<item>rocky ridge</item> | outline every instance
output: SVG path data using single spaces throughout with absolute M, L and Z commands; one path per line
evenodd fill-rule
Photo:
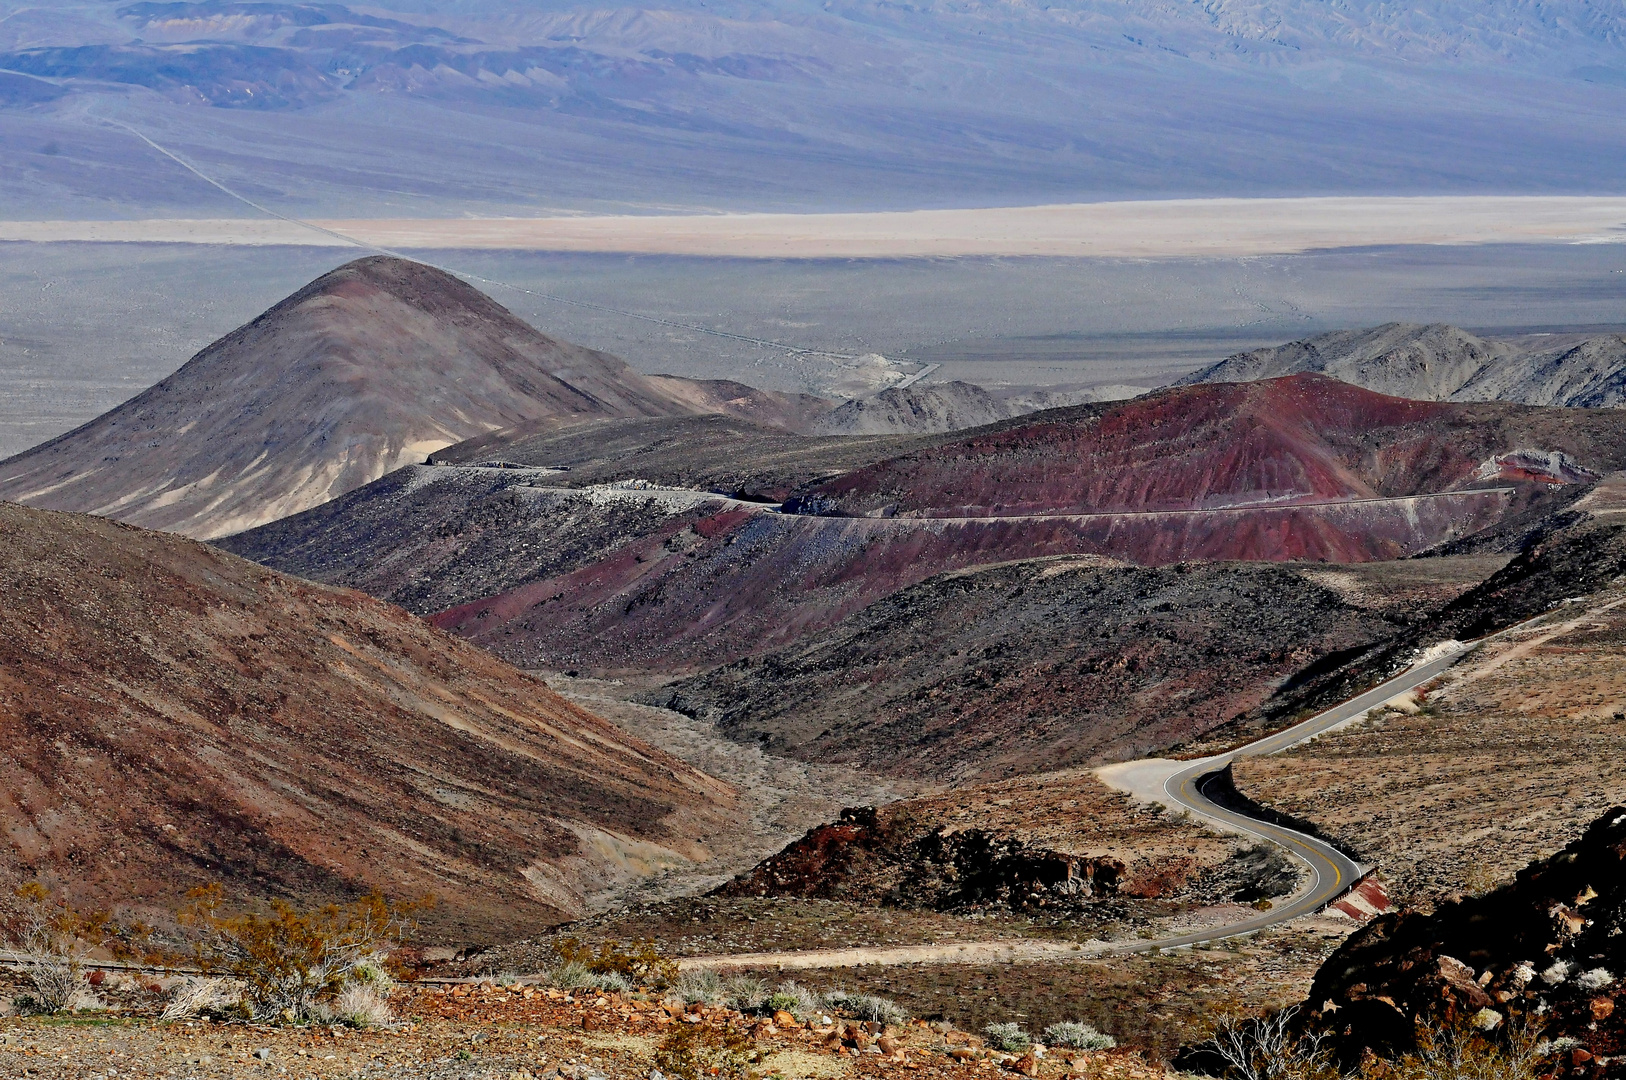
M 1244 382 L 1306 372 L 1320 373 L 1382 393 L 1421 400 L 1473 402 L 1498 401 L 1547 406 L 1614 408 L 1626 405 L 1626 336 L 1540 335 L 1510 340 L 1484 338 L 1451 325 L 1391 323 L 1372 328 L 1338 331 L 1279 346 L 1237 354 L 1186 377 L 1181 383 Z

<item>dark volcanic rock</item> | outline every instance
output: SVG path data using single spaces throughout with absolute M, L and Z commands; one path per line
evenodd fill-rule
M 358 588 L 425 616 L 504 590 L 514 589 L 592 564 L 636 538 L 678 530 L 707 515 L 706 509 L 676 513 L 648 500 L 594 500 L 579 492 L 545 486 L 559 477 L 521 469 L 466 469 L 417 465 L 400 469 L 361 489 L 300 514 L 212 543 L 268 566 L 312 580 Z
M 796 896 L 948 910 L 984 907 L 1057 909 L 1117 894 L 1126 866 L 1111 856 L 1084 856 L 1060 852 L 975 828 L 961 831 L 940 825 L 932 828 L 893 808 L 880 813 L 872 806 L 844 810 L 839 821 L 814 828 L 801 839 L 712 893 L 721 896 Z
M 1318 971 L 1305 1007 L 1312 1021 L 1335 1035 L 1342 1053 L 1351 1060 L 1367 1047 L 1385 1053 L 1412 1047 L 1417 1024 L 1449 1024 L 1464 1020 L 1500 1026 L 1528 1019 L 1547 1039 L 1574 1038 L 1593 1058 L 1619 1056 L 1626 1047 L 1626 1001 L 1619 975 L 1626 971 L 1626 807 L 1615 807 L 1590 825 L 1583 836 L 1552 857 L 1529 865 L 1512 884 L 1481 897 L 1444 904 L 1431 915 L 1408 910 L 1381 916 L 1350 938 Z
M 807 760 L 836 760 L 916 775 L 945 777 L 992 776 L 1134 757 L 1215 727 L 1265 701 L 1284 680 L 1319 656 L 1368 645 L 1392 635 L 1396 625 L 1381 615 L 1352 606 L 1296 569 L 1281 566 L 1189 564 L 1154 569 L 1105 565 L 1084 558 L 1021 562 L 943 575 L 893 594 L 793 647 L 692 677 L 661 692 L 660 703 L 716 721 L 730 736 Z

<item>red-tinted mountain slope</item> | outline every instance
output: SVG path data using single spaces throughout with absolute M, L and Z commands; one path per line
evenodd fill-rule
M 815 496 L 833 500 L 835 513 L 945 517 L 1154 510 L 1389 497 L 1449 491 L 1497 480 L 1502 470 L 1491 458 L 1525 448 L 1562 452 L 1595 470 L 1623 456 L 1626 419 L 1611 413 L 1414 401 L 1388 397 L 1319 375 L 1305 374 L 1257 382 L 1179 387 L 1129 402 L 1056 411 L 988 428 L 959 441 L 933 446 L 856 470 L 817 489 Z
M 193 541 L 92 518 L 0 505 L 0 730 L 6 750 L 0 765 L 0 886 L 38 877 L 86 902 L 164 907 L 195 885 L 218 879 L 232 896 L 332 899 L 375 888 L 397 897 L 439 895 L 438 928 L 463 938 L 526 928 L 579 911 L 584 897 L 629 876 L 696 857 L 732 807 L 732 791 L 554 695 L 544 684 L 386 604 L 356 593 L 292 579 Z
M 324 276 L 210 346 L 161 383 L 74 431 L 0 463 L 0 497 L 46 508 L 96 513 L 136 524 L 202 537 L 225 535 L 300 511 L 357 488 L 434 450 L 486 432 L 541 418 L 673 415 L 701 411 L 608 355 L 545 337 L 478 291 L 444 272 L 398 259 L 375 257 L 355 261 Z
M 734 507 L 700 520 L 673 514 L 571 571 L 511 585 L 441 612 L 435 621 L 521 664 L 598 669 L 650 667 L 684 671 L 782 647 L 896 591 L 947 570 L 1034 556 L 1092 553 L 1153 567 L 1192 559 L 1357 562 L 1402 557 L 1497 524 L 1549 491 L 1626 463 L 1626 414 L 1610 411 L 1412 402 L 1383 396 L 1319 376 L 1303 375 L 1256 384 L 1183 387 L 1135 401 L 1060 410 L 920 446 L 804 488 L 788 505 L 819 513 L 770 514 Z

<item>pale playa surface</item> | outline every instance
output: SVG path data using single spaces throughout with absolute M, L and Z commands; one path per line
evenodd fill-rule
M 982 209 L 868 213 L 570 217 L 523 219 L 430 219 L 297 221 L 266 219 L 0 222 L 0 241 L 73 241 L 356 246 L 395 249 L 490 249 L 782 258 L 869 258 L 976 255 L 1097 257 L 1220 256 L 1287 254 L 1319 249 L 1402 244 L 1450 245 L 1533 242 L 1626 243 L 1626 197 L 1441 197 L 1169 200 Z

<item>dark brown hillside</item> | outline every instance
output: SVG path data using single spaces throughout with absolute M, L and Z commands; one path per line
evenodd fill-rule
M 0 733 L 7 751 L 0 763 L 0 883 L 40 878 L 87 902 L 166 906 L 197 884 L 217 879 L 235 896 L 343 897 L 376 887 L 394 896 L 439 895 L 439 932 L 463 938 L 514 931 L 578 912 L 586 896 L 663 864 L 705 857 L 704 844 L 732 805 L 732 791 L 561 699 L 540 682 L 394 608 L 355 592 L 305 583 L 186 539 L 91 518 L 0 504 Z
M 1211 729 L 1267 700 L 1289 677 L 1320 657 L 1370 646 L 1394 633 L 1412 611 L 1438 605 L 1489 571 L 1481 560 L 1447 560 L 1394 611 L 1356 602 L 1316 580 L 1317 571 L 1263 564 L 1186 564 L 1156 569 L 1109 565 L 1084 557 L 1029 561 L 945 574 L 905 588 L 793 646 L 705 673 L 661 690 L 659 703 L 716 721 L 730 736 L 806 760 L 849 762 L 903 774 L 944 779 L 979 779 L 1135 758 Z
M 52 509 L 88 512 L 199 537 L 224 535 L 307 509 L 471 436 L 541 418 L 673 415 L 696 411 L 614 357 L 546 337 L 467 284 L 439 270 L 398 259 L 372 256 L 330 272 L 200 353 L 168 379 L 74 431 L 0 463 L 0 497 Z

